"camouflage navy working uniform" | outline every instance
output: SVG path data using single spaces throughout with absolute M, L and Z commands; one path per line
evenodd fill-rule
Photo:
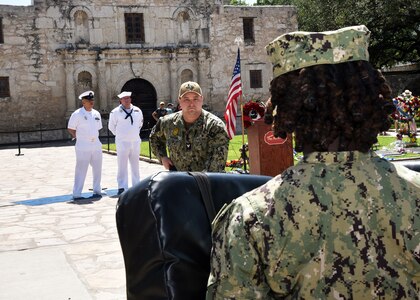
M 169 151 L 169 157 L 178 171 L 197 171 L 220 172 L 224 171 L 227 157 L 229 141 L 224 124 L 218 117 L 204 110 L 203 109 L 200 116 L 187 130 L 182 115 L 182 111 L 171 114 L 159 119 L 150 136 L 150 142 L 153 153 L 159 160 L 163 157 L 167 157 L 166 146 Z
M 397 167 L 372 153 L 355 152 L 316 152 L 304 157 L 303 161 L 292 167 L 259 188 L 244 195 L 220 211 L 213 224 L 212 272 L 209 279 L 207 299 L 419 299 L 420 291 L 420 175 L 403 167 Z

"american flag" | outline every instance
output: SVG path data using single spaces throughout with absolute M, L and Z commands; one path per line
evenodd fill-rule
M 236 126 L 236 118 L 238 103 L 238 99 L 242 94 L 241 78 L 240 67 L 240 51 L 238 47 L 237 60 L 234 68 L 227 100 L 226 109 L 224 116 L 226 121 L 227 132 L 230 139 L 234 138 Z

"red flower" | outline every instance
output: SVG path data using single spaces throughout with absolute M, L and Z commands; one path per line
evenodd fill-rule
M 244 128 L 247 128 L 251 126 L 255 120 L 257 120 L 263 117 L 264 116 L 265 108 L 263 104 L 261 102 L 257 101 L 252 101 L 252 100 L 248 102 L 243 106 L 243 112 Z

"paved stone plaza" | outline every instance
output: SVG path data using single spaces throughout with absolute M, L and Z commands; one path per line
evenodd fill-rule
M 76 202 L 72 202 L 72 190 L 75 161 L 74 147 L 70 145 L 56 147 L 23 148 L 19 157 L 17 148 L 0 150 L 0 288 L 0 300 L 25 300 L 29 299 L 56 300 L 80 300 L 91 299 L 104 300 L 125 299 L 125 276 L 123 258 L 118 238 L 115 221 L 117 184 L 116 180 L 117 166 L 117 156 L 104 153 L 102 179 L 102 185 L 105 195 L 99 200 L 88 199 Z M 140 175 L 142 179 L 164 169 L 161 165 L 140 161 Z M 89 167 L 83 196 L 87 197 L 91 196 L 92 180 L 91 171 Z M 420 154 L 420 148 L 414 148 L 409 150 Z
M 123 259 L 116 228 L 115 216 L 117 185 L 116 179 L 117 169 L 116 156 L 104 153 L 102 180 L 105 195 L 100 200 L 94 201 L 88 199 L 73 203 L 71 199 L 75 161 L 74 146 L 23 148 L 19 157 L 17 148 L 0 150 L 1 169 L 0 174 L 0 300 L 11 300 L 41 299 L 46 300 L 125 299 L 125 277 Z M 164 169 L 161 165 L 140 161 L 140 179 Z M 88 198 L 91 194 L 92 182 L 91 169 L 89 168 L 83 195 Z

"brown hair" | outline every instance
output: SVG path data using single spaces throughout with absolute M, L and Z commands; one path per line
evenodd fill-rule
M 274 135 L 285 138 L 287 133 L 295 132 L 295 149 L 299 152 L 303 150 L 303 145 L 309 145 L 316 151 L 327 151 L 329 145 L 338 139 L 338 151 L 351 150 L 366 152 L 377 142 L 377 134 L 390 128 L 391 124 L 389 116 L 395 109 L 391 99 L 391 90 L 380 71 L 376 70 L 366 61 L 356 61 L 332 65 L 318 65 L 300 69 L 277 77 L 271 83 L 271 102 L 276 113 L 274 117 Z

